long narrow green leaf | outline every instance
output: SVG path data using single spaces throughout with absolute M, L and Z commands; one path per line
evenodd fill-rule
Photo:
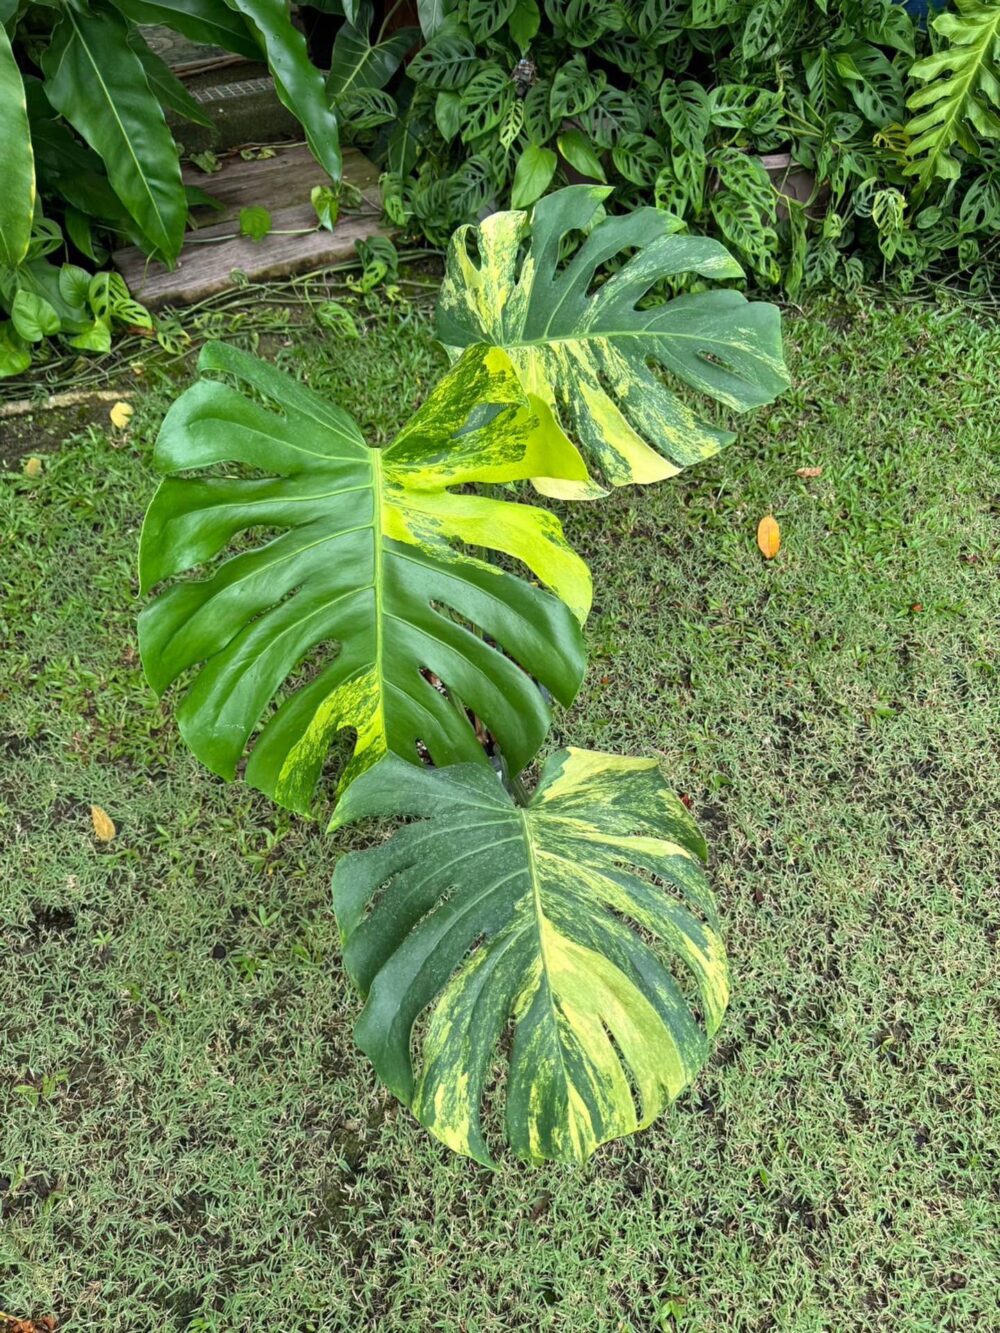
M 35 198 L 35 173 L 24 86 L 6 31 L 0 26 L 0 162 L 3 172 L 3 184 L 0 190 L 0 265 L 14 268 L 24 259 L 29 245 Z
M 251 60 L 260 60 L 261 52 L 256 38 L 242 18 L 231 10 L 225 0 L 115 0 L 117 8 L 136 24 L 164 24 L 195 42 L 217 46 Z
M 45 95 L 41 79 L 27 79 L 25 87 L 38 182 L 41 189 L 60 196 L 71 206 L 122 233 L 136 232 L 135 225 L 109 183 L 101 159 L 71 131 L 65 120 L 57 115 Z
M 129 32 L 129 43 L 143 65 L 150 88 L 163 106 L 192 122 L 208 128 L 212 128 L 212 121 L 203 108 L 194 98 L 183 83 L 175 76 L 167 64 L 149 46 L 137 28 L 133 26 Z
M 68 6 L 43 57 L 47 97 L 103 159 L 113 189 L 155 252 L 172 264 L 182 243 L 188 213 L 176 146 L 168 130 L 160 104 L 151 91 L 141 61 L 129 45 L 127 23 L 114 11 L 83 12 Z
M 447 17 L 455 8 L 457 0 L 417 0 L 417 12 L 422 34 L 425 40 L 430 40 L 443 25 Z
M 284 105 L 299 119 L 314 157 L 333 180 L 340 180 L 342 168 L 337 117 L 328 102 L 322 73 L 310 62 L 304 36 L 291 22 L 284 5 L 271 0 L 226 0 L 230 7 L 242 15 L 257 35 L 266 56 L 278 96 Z
M 528 805 L 516 806 L 493 773 L 479 766 L 457 766 L 430 772 L 388 758 L 360 777 L 337 806 L 335 828 L 375 814 L 415 821 L 372 850 L 341 857 L 333 879 L 334 904 L 345 943 L 345 965 L 367 1001 L 355 1034 L 382 1079 L 431 1131 L 453 1149 L 491 1163 L 482 1117 L 485 1104 L 495 1125 L 505 1102 L 507 1136 L 516 1153 L 530 1160 L 583 1161 L 600 1143 L 646 1126 L 693 1079 L 707 1055 L 707 1040 L 720 1024 L 729 997 L 726 959 L 712 896 L 702 870 L 705 844 L 680 800 L 666 788 L 655 761 L 570 749 L 550 757 Z M 510 1068 L 499 1090 L 493 1076 L 500 1060 Z

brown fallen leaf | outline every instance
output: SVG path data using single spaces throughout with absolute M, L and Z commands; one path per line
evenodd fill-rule
M 115 824 L 104 809 L 96 805 L 91 805 L 91 816 L 95 836 L 99 841 L 110 842 L 115 838 L 117 830 Z
M 823 473 L 823 467 L 803 467 L 796 470 L 796 476 L 805 479 L 811 479 L 821 477 Z
M 127 427 L 134 413 L 134 409 L 128 402 L 120 401 L 114 404 L 110 410 L 109 415 L 112 425 L 119 430 L 125 430 Z
M 773 559 L 778 553 L 781 543 L 781 538 L 779 525 L 772 515 L 767 515 L 760 520 L 757 530 L 757 544 L 765 559 Z
M 30 456 L 24 460 L 23 467 L 23 472 L 25 476 L 32 479 L 37 478 L 41 475 L 43 467 L 41 458 L 34 456 Z

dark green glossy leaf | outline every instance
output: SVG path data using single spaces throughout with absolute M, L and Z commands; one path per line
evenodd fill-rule
M 474 74 L 479 61 L 477 50 L 465 26 L 449 19 L 429 42 L 410 61 L 407 72 L 412 79 L 436 90 L 447 89 L 452 90 L 462 88 Z
M 143 527 L 140 564 L 143 589 L 208 564 L 207 578 L 177 582 L 147 607 L 140 620 L 140 645 L 149 682 L 160 692 L 180 675 L 198 667 L 177 712 L 182 732 L 195 754 L 214 771 L 231 778 L 248 740 L 263 721 L 247 765 L 246 779 L 284 804 L 306 811 L 331 742 L 342 728 L 355 729 L 355 754 L 341 777 L 341 788 L 387 752 L 417 764 L 424 752 L 437 763 L 486 760 L 464 707 L 484 721 L 515 770 L 527 763 L 544 737 L 550 713 L 535 678 L 564 703 L 572 699 L 584 667 L 579 622 L 590 603 L 589 576 L 565 542 L 555 516 L 538 509 L 468 493 L 469 484 L 515 480 L 552 465 L 567 475 L 583 476 L 581 459 L 560 437 L 544 408 L 527 400 L 504 353 L 478 347 L 457 364 L 391 446 L 373 451 L 348 415 L 266 364 L 218 343 L 202 352 L 202 370 L 228 372 L 280 408 L 281 416 L 222 383 L 204 378 L 173 404 L 156 443 L 155 464 L 167 474 L 224 466 L 223 474 L 167 479 L 157 491 Z M 505 551 L 555 590 L 564 601 L 460 549 L 466 544 Z M 233 538 L 257 529 L 277 534 L 219 562 Z
M 5 28 L 0 27 L 0 161 L 3 173 L 3 183 L 0 189 L 0 265 L 13 268 L 23 260 L 28 251 L 35 201 L 35 173 L 24 86 Z
M 16 376 L 21 374 L 30 367 L 32 358 L 30 347 L 18 334 L 10 321 L 0 320 L 0 379 Z
M 569 130 L 557 138 L 558 149 L 569 165 L 583 176 L 605 183 L 607 178 L 601 160 L 587 136 L 581 130 Z
M 327 98 L 322 73 L 310 62 L 304 35 L 292 23 L 284 5 L 273 0 L 227 0 L 229 6 L 240 14 L 257 37 L 265 53 L 279 99 L 302 125 L 310 150 L 332 180 L 340 180 L 342 168 L 337 117 Z
M 529 144 L 519 158 L 515 173 L 511 196 L 511 203 L 513 208 L 522 208 L 530 206 L 546 191 L 554 175 L 557 164 L 556 154 L 548 149 Z
M 11 320 L 17 333 L 28 342 L 37 342 L 60 331 L 60 320 L 58 314 L 48 301 L 34 292 L 22 289 L 18 291 L 11 305 Z
M 468 0 L 466 7 L 466 17 L 472 37 L 478 43 L 483 43 L 507 23 L 517 4 L 517 0 Z
M 508 30 L 513 41 L 522 52 L 527 50 L 539 31 L 541 16 L 537 0 L 515 0 L 508 22 Z
M 374 45 L 370 42 L 367 28 L 359 29 L 346 22 L 338 31 L 334 44 L 331 67 L 327 81 L 327 92 L 332 99 L 339 101 L 357 92 L 372 89 L 382 89 L 399 67 L 403 58 L 419 37 L 419 29 L 409 27 L 401 29 Z M 367 6 L 362 8 L 362 19 L 368 19 L 371 13 Z
M 135 225 L 109 183 L 100 157 L 74 135 L 65 122 L 58 117 L 46 97 L 40 80 L 34 79 L 26 83 L 31 132 L 39 180 L 46 189 L 59 195 L 81 212 L 123 232 Z
M 204 109 L 194 98 L 183 83 L 174 75 L 169 67 L 148 45 L 137 28 L 133 27 L 128 33 L 129 43 L 141 62 L 151 89 L 162 105 L 185 119 L 208 128 L 212 127 L 213 122 Z
M 850 95 L 866 119 L 877 127 L 883 127 L 902 118 L 904 111 L 903 83 L 900 73 L 882 51 L 866 43 L 857 42 L 844 49 L 834 51 L 834 63 Z
M 164 24 L 196 42 L 218 47 L 253 60 L 260 60 L 260 47 L 252 31 L 239 15 L 233 12 L 225 0 L 115 0 L 116 7 L 135 23 L 147 25 Z
M 165 121 L 159 102 L 150 90 L 142 64 L 129 44 L 126 23 L 112 10 L 85 12 L 67 8 L 43 57 L 46 96 L 102 158 L 116 194 L 141 231 L 150 247 L 171 263 L 180 250 L 187 219 L 187 207 L 176 148 Z

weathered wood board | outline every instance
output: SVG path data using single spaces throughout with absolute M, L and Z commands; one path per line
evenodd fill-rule
M 354 257 L 356 241 L 392 231 L 381 223 L 377 167 L 355 150 L 345 149 L 343 178 L 362 192 L 362 208 L 342 215 L 333 231 L 314 229 L 317 217 L 310 201 L 311 188 L 324 182 L 324 172 L 304 145 L 278 146 L 272 159 L 245 161 L 237 154 L 225 162 L 220 172 L 208 176 L 190 167 L 184 170 L 185 183 L 202 189 L 224 206 L 219 212 L 206 208 L 194 209 L 195 229 L 190 230 L 180 257 L 173 271 L 133 246 L 115 252 L 112 259 L 135 297 L 150 308 L 193 303 L 238 285 L 231 276 L 237 271 L 252 281 L 263 281 L 319 268 Z M 253 206 L 263 206 L 271 212 L 272 232 L 258 242 L 238 235 L 240 209 Z

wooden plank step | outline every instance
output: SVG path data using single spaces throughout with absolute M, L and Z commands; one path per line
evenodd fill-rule
M 392 233 L 382 222 L 377 167 L 356 150 L 345 148 L 343 178 L 362 193 L 362 209 L 342 215 L 333 231 L 315 230 L 316 216 L 309 197 L 313 187 L 324 182 L 324 172 L 304 145 L 277 146 L 274 157 L 247 162 L 237 155 L 225 162 L 220 172 L 209 176 L 185 167 L 184 183 L 204 189 L 223 205 L 223 210 L 193 209 L 196 227 L 189 231 L 180 258 L 172 271 L 133 246 L 116 251 L 111 258 L 135 297 L 153 310 L 166 305 L 190 304 L 239 285 L 232 276 L 236 271 L 255 283 L 316 269 L 355 257 L 355 241 Z M 260 241 L 234 235 L 242 207 L 265 206 L 272 216 L 272 232 Z

